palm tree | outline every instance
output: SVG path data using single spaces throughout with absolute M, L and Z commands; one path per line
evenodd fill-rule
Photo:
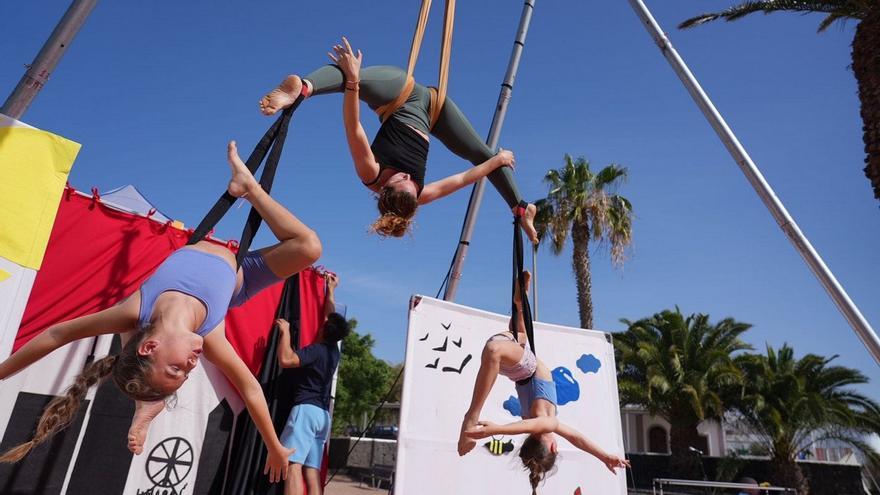
M 880 199 L 880 76 L 880 15 L 880 3 L 876 0 L 747 0 L 720 12 L 703 14 L 684 21 L 678 27 L 682 29 L 689 28 L 722 18 L 728 21 L 734 21 L 756 12 L 770 13 L 781 11 L 804 13 L 823 13 L 827 15 L 819 25 L 818 31 L 822 32 L 837 21 L 841 20 L 854 19 L 858 21 L 852 45 L 852 68 L 858 84 L 866 156 L 864 172 L 872 184 L 876 198 Z
M 619 266 L 625 261 L 626 248 L 631 244 L 632 218 L 632 205 L 627 199 L 613 192 L 619 184 L 626 179 L 628 172 L 626 168 L 613 164 L 607 166 L 597 173 L 591 172 L 588 160 L 581 157 L 575 160 L 566 153 L 563 168 L 549 170 L 543 180 L 551 187 L 547 197 L 536 202 L 537 213 L 535 222 L 540 241 L 550 236 L 552 252 L 557 256 L 562 252 L 570 231 L 573 243 L 572 267 L 575 274 L 581 328 L 593 328 L 593 308 L 592 304 L 589 243 L 593 241 L 609 247 L 613 264 Z
M 621 405 L 640 405 L 651 414 L 663 417 L 670 423 L 671 468 L 676 476 L 692 478 L 700 475 L 699 460 L 689 449 L 701 445 L 701 439 L 697 429 L 700 422 L 707 419 L 721 419 L 727 406 L 727 396 L 740 384 L 741 372 L 735 363 L 733 353 L 752 348 L 739 338 L 751 325 L 726 318 L 712 325 L 707 314 L 693 314 L 685 318 L 677 307 L 675 311 L 667 310 L 636 322 L 620 320 L 629 327 L 625 332 L 615 334 L 614 339 Z
M 774 464 L 774 484 L 797 488 L 802 495 L 808 493 L 808 486 L 796 460 L 817 442 L 831 439 L 844 442 L 865 454 L 874 463 L 880 458 L 863 440 L 866 434 L 880 432 L 880 406 L 869 398 L 847 387 L 868 383 L 867 377 L 855 369 L 829 365 L 837 356 L 828 358 L 812 354 L 796 359 L 792 348 L 785 344 L 777 351 L 768 345 L 766 355 L 756 354 L 745 355 L 737 359 L 744 376 L 742 394 L 733 404 L 733 408 L 760 439 L 759 447 L 768 452 Z

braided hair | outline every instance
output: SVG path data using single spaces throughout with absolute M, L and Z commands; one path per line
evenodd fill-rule
M 150 384 L 148 378 L 151 372 L 151 362 L 149 358 L 139 355 L 137 351 L 140 344 L 152 331 L 152 327 L 148 326 L 134 335 L 127 343 L 118 355 L 108 356 L 89 364 L 77 377 L 64 394 L 51 400 L 44 410 L 32 439 L 10 449 L 0 456 L 0 463 L 13 463 L 19 461 L 38 445 L 43 443 L 70 424 L 75 417 L 81 403 L 89 388 L 97 384 L 112 374 L 113 380 L 122 391 L 134 400 L 143 401 L 154 401 L 163 400 L 173 392 L 159 390 Z

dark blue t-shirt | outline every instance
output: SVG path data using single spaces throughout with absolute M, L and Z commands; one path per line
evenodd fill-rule
M 309 404 L 317 406 L 329 411 L 332 380 L 340 358 L 340 353 L 337 344 L 315 343 L 295 351 L 300 360 L 297 383 L 294 393 L 294 405 Z

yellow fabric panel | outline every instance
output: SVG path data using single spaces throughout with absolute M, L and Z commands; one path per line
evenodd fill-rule
M 10 273 L 0 269 L 0 282 L 1 282 L 9 278 L 11 275 Z
M 71 168 L 80 148 L 80 144 L 41 130 L 23 127 L 0 127 L 0 255 L 22 266 L 38 270 L 42 261 L 66 181 Z

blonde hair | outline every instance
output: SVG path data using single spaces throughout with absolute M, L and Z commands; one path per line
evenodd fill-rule
M 107 356 L 88 365 L 76 378 L 71 386 L 66 390 L 64 395 L 53 398 L 43 411 L 32 439 L 10 449 L 0 457 L 0 463 L 17 463 L 35 447 L 49 439 L 72 422 L 88 389 L 102 381 L 112 373 L 113 379 L 117 386 L 132 399 L 140 401 L 154 401 L 163 400 L 171 394 L 157 389 L 150 384 L 147 378 L 151 371 L 151 360 L 138 354 L 137 349 L 145 337 L 152 332 L 152 327 L 148 326 L 134 335 L 123 348 L 119 355 Z

